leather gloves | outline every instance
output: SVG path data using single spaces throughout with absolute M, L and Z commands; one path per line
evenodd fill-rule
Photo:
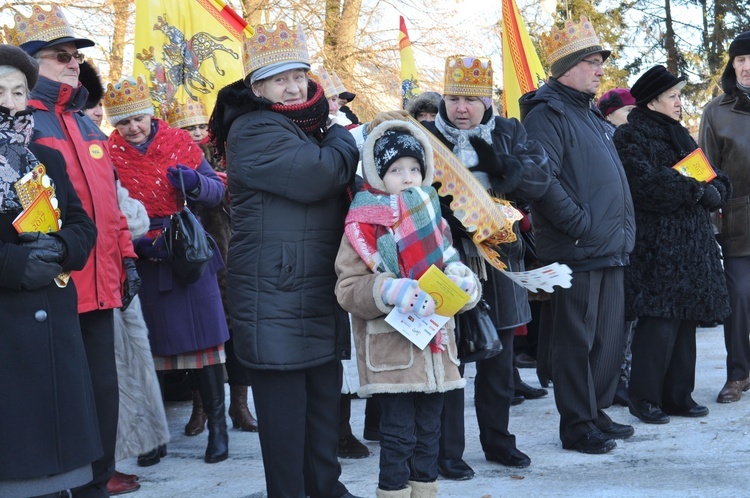
M 46 233 L 38 232 L 28 232 L 19 234 L 19 238 L 22 246 L 32 249 L 29 258 L 34 258 L 49 263 L 62 263 L 67 257 L 67 249 L 64 242 L 61 238 Z
M 123 258 L 123 265 L 125 270 L 126 276 L 125 280 L 123 284 L 122 303 L 121 311 L 125 311 L 137 294 L 141 285 L 141 279 L 137 272 L 134 258 Z
M 46 286 L 52 283 L 53 279 L 63 271 L 61 266 L 57 263 L 44 261 L 35 257 L 29 257 L 25 268 L 21 278 L 20 287 L 24 290 L 35 290 Z
M 517 187 L 520 183 L 523 173 L 523 163 L 517 158 L 510 154 L 498 154 L 494 147 L 479 137 L 472 137 L 468 140 L 477 154 L 479 161 L 478 165 L 474 169 L 487 173 L 490 177 L 493 188 L 499 193 L 508 193 Z
M 720 207 L 722 202 L 721 196 L 718 190 L 715 186 L 708 182 L 705 186 L 704 192 L 699 200 L 700 204 L 702 205 L 710 211 L 714 211 Z
M 398 279 L 386 279 L 381 286 L 381 296 L 385 304 L 396 306 L 403 313 L 413 312 L 421 316 L 428 316 L 434 313 L 436 305 L 435 301 L 430 295 L 419 288 L 416 280 L 405 278 Z
M 168 257 L 168 253 L 165 241 L 164 236 L 160 236 L 155 239 L 145 236 L 138 239 L 134 245 L 135 251 L 139 258 L 155 260 L 166 260 Z
M 383 122 L 393 120 L 397 120 L 404 121 L 408 119 L 409 113 L 404 110 L 396 110 L 392 111 L 385 111 L 378 113 L 372 121 L 368 124 L 366 130 L 368 134 L 376 127 Z
M 199 172 L 196 171 L 184 165 L 178 164 L 177 167 L 168 167 L 167 178 L 170 183 L 178 190 L 182 189 L 179 175 L 179 171 L 181 171 L 184 185 L 186 192 L 191 192 L 200 186 Z

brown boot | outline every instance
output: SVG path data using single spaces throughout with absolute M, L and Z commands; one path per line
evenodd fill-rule
M 189 420 L 185 427 L 185 434 L 188 436 L 194 436 L 203 432 L 207 421 L 207 416 L 204 411 L 201 397 L 199 391 L 194 390 L 192 393 L 193 403 L 192 412 Z
M 257 421 L 248 409 L 247 398 L 247 392 L 248 386 L 230 386 L 230 404 L 228 412 L 233 424 L 233 428 L 239 428 L 243 431 L 250 432 L 257 432 L 258 428 Z

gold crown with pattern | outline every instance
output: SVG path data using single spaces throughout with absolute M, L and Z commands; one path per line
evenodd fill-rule
M 18 46 L 31 41 L 42 41 L 47 42 L 66 37 L 76 38 L 72 29 L 59 6 L 51 6 L 51 10 L 47 10 L 38 5 L 33 5 L 31 16 L 27 17 L 18 12 L 14 15 L 15 27 L 11 29 L 8 25 L 4 27 L 5 34 L 8 44 Z
M 179 128 L 184 128 L 195 125 L 207 124 L 209 120 L 208 114 L 202 100 L 195 100 L 188 98 L 186 103 L 182 104 L 175 100 L 170 105 L 167 110 L 166 116 L 166 120 L 172 127 Z
M 109 121 L 113 126 L 126 118 L 138 115 L 145 114 L 154 115 L 154 110 L 151 99 L 150 90 L 144 77 L 140 75 L 134 80 L 131 78 L 123 78 L 117 84 L 108 83 L 102 101 Z
M 244 73 L 247 77 L 254 71 L 267 65 L 288 62 L 301 62 L 309 65 L 309 59 L 306 37 L 301 28 L 288 27 L 285 22 L 279 21 L 276 26 L 270 26 L 260 25 L 256 27 L 252 36 L 247 38 L 243 35 L 242 52 Z
M 444 82 L 444 95 L 451 95 L 481 97 L 493 97 L 493 73 L 491 60 L 487 58 L 481 58 L 462 55 L 451 55 L 446 60 Z
M 328 73 L 322 66 L 315 71 L 310 71 L 310 76 L 323 87 L 323 90 L 326 98 L 329 99 L 342 93 L 346 92 L 346 89 L 341 81 L 338 77 L 335 72 Z
M 571 20 L 566 21 L 564 29 L 561 30 L 554 26 L 549 34 L 543 34 L 541 38 L 541 43 L 547 55 L 547 61 L 550 66 L 564 57 L 585 49 L 593 47 L 597 47 L 601 48 L 601 43 L 591 23 L 585 16 L 581 16 L 580 22 L 575 22 Z

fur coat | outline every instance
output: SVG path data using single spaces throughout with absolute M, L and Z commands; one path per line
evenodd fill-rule
M 703 183 L 682 175 L 671 168 L 681 159 L 672 143 L 667 128 L 637 108 L 628 115 L 629 123 L 618 127 L 613 139 L 624 166 L 634 203 L 636 224 L 636 240 L 625 275 L 626 318 L 630 320 L 642 316 L 711 322 L 724 318 L 729 312 L 728 296 L 717 242 L 714 237 L 709 211 L 699 202 L 705 188 Z M 724 203 L 731 197 L 731 182 L 721 170 L 711 183 L 717 188 Z

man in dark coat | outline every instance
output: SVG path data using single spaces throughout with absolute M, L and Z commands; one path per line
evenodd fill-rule
M 558 289 L 551 296 L 552 320 L 550 343 L 555 400 L 560 416 L 560 438 L 565 449 L 574 449 L 584 453 L 607 453 L 617 445 L 612 439 L 630 437 L 633 433 L 632 427 L 615 423 L 602 411 L 611 404 L 617 385 L 624 330 L 623 270 L 634 243 L 635 226 L 632 201 L 624 171 L 611 139 L 611 129 L 593 103 L 603 73 L 602 64 L 611 53 L 603 49 L 593 28 L 583 16 L 580 23 L 569 22 L 565 32 L 554 27 L 550 36 L 543 39 L 553 75 L 541 89 L 521 97 L 522 119 L 530 137 L 539 141 L 548 153 L 553 174 L 550 186 L 544 197 L 532 203 L 538 258 L 545 263 L 557 261 L 567 264 L 573 271 L 572 288 Z
M 713 167 L 727 172 L 733 185 L 733 194 L 728 204 L 722 208 L 718 238 L 723 250 L 725 276 L 730 298 L 731 313 L 724 322 L 724 332 L 727 355 L 727 380 L 716 400 L 721 403 L 738 401 L 744 391 L 750 390 L 750 328 L 747 321 L 750 316 L 750 281 L 747 277 L 750 272 L 750 218 L 747 213 L 747 204 L 750 199 L 750 142 L 747 135 L 747 128 L 750 123 L 750 30 L 737 36 L 728 49 L 730 58 L 722 76 L 722 87 L 725 93 L 712 100 L 704 110 L 700 128 L 699 143 Z

